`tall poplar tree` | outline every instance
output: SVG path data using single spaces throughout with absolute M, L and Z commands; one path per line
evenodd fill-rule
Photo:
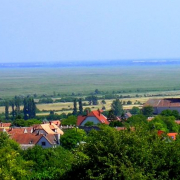
M 80 97 L 79 102 L 79 114 L 82 115 L 83 113 L 83 112 L 82 99 Z
M 74 105 L 73 110 L 73 115 L 77 115 L 77 101 L 78 100 L 74 99 L 73 104 Z
M 5 119 L 8 120 L 9 118 L 9 102 L 7 100 L 5 103 Z

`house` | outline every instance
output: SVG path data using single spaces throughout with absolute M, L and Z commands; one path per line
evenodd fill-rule
M 0 122 L 0 128 L 9 128 L 11 125 L 11 123 L 6 123 Z
M 148 106 L 152 106 L 154 110 L 153 114 L 154 113 L 155 114 L 159 114 L 164 110 L 168 110 L 166 109 L 173 110 L 177 110 L 180 114 L 180 98 L 168 98 L 164 99 L 149 99 L 143 106 L 143 107 Z
M 16 142 L 20 144 L 20 147 L 24 150 L 32 147 L 36 145 L 42 146 L 44 148 L 57 147 L 59 144 L 59 139 L 57 139 L 57 137 L 53 135 L 34 134 L 33 133 L 17 134 L 19 133 L 12 135 L 11 138 L 16 141 Z
M 158 130 L 158 133 L 157 131 L 158 136 L 163 136 L 161 135 L 165 134 L 171 138 L 171 139 L 176 140 L 176 135 L 177 137 L 178 133 L 167 133 L 167 134 L 163 131 L 162 130 Z
M 2 129 L 4 133 L 5 132 L 14 140 L 18 143 L 19 143 L 22 149 L 26 149 L 32 147 L 36 145 L 39 145 L 43 147 L 43 148 L 56 147 L 60 145 L 60 136 L 64 134 L 64 133 L 58 126 L 51 122 L 46 124 L 35 125 L 31 127 L 17 127 L 6 129 Z
M 83 126 L 88 122 L 93 122 L 93 124 L 106 124 L 108 125 L 109 123 L 107 119 L 107 117 L 106 117 L 101 113 L 104 111 L 100 110 L 95 110 L 93 111 L 89 112 L 91 113 L 87 112 L 87 115 L 83 116 L 78 116 L 77 121 L 77 126 Z

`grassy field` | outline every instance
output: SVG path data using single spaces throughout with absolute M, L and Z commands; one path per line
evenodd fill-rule
M 32 68 L 0 69 L 0 98 L 5 97 L 11 97 L 17 95 L 40 94 L 53 94 L 53 92 L 60 93 L 87 93 L 92 92 L 96 89 L 106 92 L 109 91 L 115 91 L 126 90 L 132 92 L 137 91 L 137 89 L 148 91 L 152 91 L 156 90 L 161 91 L 180 89 L 179 76 L 180 78 L 180 65 L 176 66 L 172 65 L 164 65 L 162 66 L 128 66 L 106 67 L 85 67 L 63 68 Z
M 37 113 L 37 115 L 49 115 L 50 110 L 51 111 L 55 111 L 58 114 L 67 113 L 72 113 L 72 110 L 62 110 L 64 109 L 68 109 L 73 108 L 73 103 L 71 102 L 67 102 L 69 103 L 59 103 L 41 104 L 37 104 L 37 108 L 41 111 L 46 110 L 44 111 L 49 111 L 47 112 Z M 142 103 L 142 104 L 146 102 L 149 98 L 150 97 L 142 97 L 138 98 L 125 98 L 121 99 L 121 101 L 125 101 L 127 102 L 128 100 L 132 101 L 133 104 L 131 105 L 123 105 L 123 108 L 126 109 L 130 109 L 134 106 L 141 108 L 143 106 L 141 105 L 134 105 L 135 102 L 138 101 Z M 105 100 L 106 102 L 106 104 L 102 105 L 100 100 L 98 105 L 84 106 L 83 107 L 84 109 L 88 107 L 92 109 L 90 110 L 94 110 L 101 109 L 104 105 L 107 111 L 111 109 L 111 104 L 113 100 L 113 99 L 109 100 Z M 4 107 L 0 107 L 0 113 L 4 112 L 5 110 L 5 108 Z M 168 96 L 168 98 L 172 97 L 173 98 L 180 98 L 180 96 Z M 166 98 L 162 96 L 158 97 L 154 97 L 157 98 Z M 83 103 L 88 103 L 87 101 L 83 101 Z M 21 107 L 21 111 L 23 109 L 22 105 Z M 10 109 L 9 109 L 10 111 L 12 110 Z

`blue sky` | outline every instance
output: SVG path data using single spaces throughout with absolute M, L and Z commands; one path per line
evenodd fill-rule
M 149 59 L 180 58 L 180 1 L 178 0 L 118 0 L 46 0 L 0 0 L 0 62 L 38 62 L 61 61 L 78 61 L 101 60 L 139 59 Z

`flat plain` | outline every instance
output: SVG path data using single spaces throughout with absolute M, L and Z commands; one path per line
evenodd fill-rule
M 136 92 L 139 90 L 142 92 L 157 91 L 165 91 L 176 90 L 180 89 L 180 84 L 179 80 L 180 74 L 180 65 L 168 65 L 146 66 L 135 66 L 121 66 L 79 67 L 37 68 L 0 68 L 0 98 L 11 97 L 18 95 L 38 94 L 39 95 L 46 94 L 50 95 L 54 92 L 62 94 L 82 93 L 84 94 L 92 92 L 96 89 L 100 91 L 108 92 L 117 91 L 126 91 L 131 93 Z

